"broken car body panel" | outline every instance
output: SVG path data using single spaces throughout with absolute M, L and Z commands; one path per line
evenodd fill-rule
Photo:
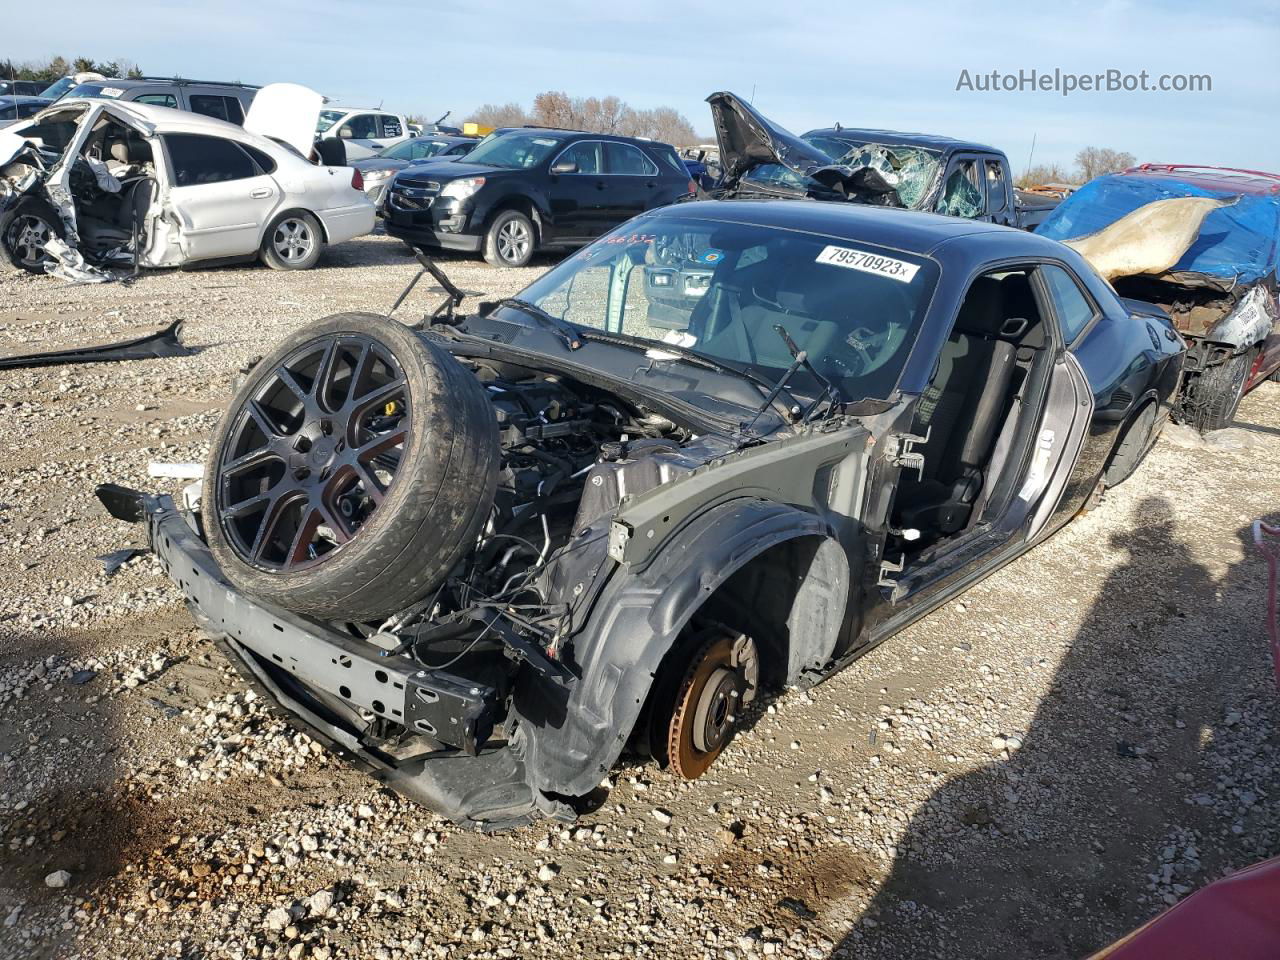
M 529 604 L 546 612 L 554 631 L 524 630 L 515 610 L 488 665 L 429 666 L 413 654 L 412 641 L 464 623 L 392 615 L 366 636 L 254 599 L 231 585 L 198 533 L 209 520 L 164 499 L 113 488 L 99 492 L 114 516 L 146 518 L 152 546 L 198 617 L 248 675 L 294 718 L 396 788 L 459 821 L 490 828 L 543 816 L 572 817 L 569 801 L 592 792 L 629 742 L 654 744 L 655 706 L 691 628 L 749 616 L 762 681 L 772 688 L 813 685 L 1038 542 L 1078 512 L 1143 408 L 1166 413 L 1181 364 L 1182 342 L 1158 317 L 1133 316 L 1073 251 L 1030 234 L 949 218 L 844 204 L 719 202 L 670 206 L 638 218 L 551 270 L 514 301 L 425 331 L 489 385 L 510 459 L 550 438 L 552 447 L 585 423 L 574 404 L 585 395 L 609 422 L 626 410 L 648 429 L 605 443 L 524 488 L 554 482 L 570 516 L 528 572 Z M 678 337 L 651 329 L 642 305 L 648 270 L 698 243 L 714 268 L 711 284 Z M 1097 320 L 1066 343 L 1039 270 L 1066 270 L 1099 308 Z M 1017 371 L 991 398 L 999 416 L 980 425 L 974 391 L 991 381 L 964 358 L 1003 350 Z M 815 350 L 812 374 L 780 339 L 775 323 Z M 952 482 L 948 462 L 976 451 L 978 474 Z M 880 313 L 845 317 L 829 304 L 879 301 Z M 735 359 L 744 335 L 752 342 L 755 364 Z M 516 395 L 543 406 L 517 416 Z M 842 401 L 820 404 L 835 383 Z
M 179 338 L 184 321 L 178 320 L 158 332 L 122 342 L 39 353 L 0 357 L 0 369 L 11 369 L 55 365 L 108 362 L 184 356 L 193 355 L 196 351 L 182 344 Z

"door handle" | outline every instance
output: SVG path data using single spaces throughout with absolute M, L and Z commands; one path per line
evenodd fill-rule
M 257 188 L 251 191 L 250 196 L 252 198 L 264 198 L 269 197 L 273 194 L 270 188 L 263 187 L 261 188 Z
M 606 187 L 606 183 L 602 180 L 598 180 L 595 185 L 598 190 L 604 190 Z

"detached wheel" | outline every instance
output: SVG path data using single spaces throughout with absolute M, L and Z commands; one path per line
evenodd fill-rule
M 471 550 L 493 503 L 499 453 L 496 418 L 478 380 L 450 354 L 397 322 L 372 314 L 339 314 L 293 334 L 258 364 L 237 392 L 215 435 L 204 477 L 205 523 L 210 549 L 227 579 L 246 593 L 285 608 L 327 619 L 362 621 L 384 618 L 422 598 Z
M 267 227 L 260 252 L 261 260 L 272 269 L 285 270 L 309 269 L 316 264 L 324 246 L 323 234 L 318 220 L 311 214 L 304 212 L 290 212 L 278 217 Z
M 485 260 L 492 265 L 503 267 L 522 267 L 527 265 L 532 257 L 536 243 L 536 231 L 531 219 L 519 211 L 510 210 L 499 213 L 490 225 L 485 237 L 483 252 Z
M 1250 350 L 1232 357 L 1225 362 L 1200 373 L 1190 385 L 1192 405 L 1189 411 L 1190 422 L 1199 432 L 1204 433 L 1224 428 L 1233 421 L 1244 392 L 1245 383 L 1254 360 L 1254 351 Z
M 18 201 L 12 209 L 0 216 L 0 256 L 10 268 L 40 274 L 45 273 L 45 265 L 52 260 L 44 250 L 44 244 L 53 238 L 63 238 L 64 230 L 61 219 L 49 204 L 34 197 L 27 197 Z
M 754 641 L 748 636 L 718 625 L 695 637 L 692 654 L 677 690 L 666 733 L 666 753 L 669 766 L 681 778 L 689 780 L 699 777 L 710 767 L 736 733 L 745 707 L 754 699 L 759 685 L 759 657 Z

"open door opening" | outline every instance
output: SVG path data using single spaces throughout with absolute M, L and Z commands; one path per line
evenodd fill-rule
M 902 553 L 904 569 L 926 565 L 955 541 L 1003 513 L 1027 472 L 1053 364 L 1056 342 L 1035 294 L 1033 265 L 984 275 L 973 282 L 959 311 L 954 328 L 941 353 L 931 383 L 918 402 L 912 433 L 929 439 L 915 448 L 925 459 L 920 471 L 903 469 L 891 516 L 892 537 L 887 553 Z
M 136 264 L 147 243 L 148 215 L 156 196 L 156 165 L 151 142 L 140 132 L 105 112 L 97 121 L 70 167 L 68 185 L 75 212 L 81 252 L 90 260 Z

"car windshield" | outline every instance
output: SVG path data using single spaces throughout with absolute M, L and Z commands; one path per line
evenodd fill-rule
M 941 152 L 910 146 L 874 143 L 860 143 L 816 137 L 810 142 L 829 153 L 838 143 L 849 147 L 843 154 L 836 154 L 838 163 L 854 168 L 869 167 L 881 173 L 889 184 L 894 186 L 903 205 L 909 209 L 918 208 L 928 197 L 939 173 L 941 161 Z
M 38 96 L 54 100 L 59 99 L 68 93 L 76 84 L 73 77 L 62 77 L 44 89 Z
M 125 87 L 113 86 L 110 81 L 97 81 L 89 83 L 83 83 L 76 86 L 66 95 L 71 98 L 89 98 L 118 99 L 125 91 Z
M 851 167 L 870 167 L 881 173 L 896 190 L 902 205 L 910 209 L 916 209 L 927 200 L 940 170 L 941 152 L 908 146 L 889 145 L 823 136 L 802 137 L 806 143 L 832 158 L 832 162 Z M 750 171 L 745 179 L 762 185 L 806 190 L 817 186 L 813 181 L 780 164 L 763 164 Z
M 665 215 L 635 221 L 607 235 L 536 280 L 519 297 L 549 314 L 583 328 L 619 333 L 653 342 L 648 356 L 661 360 L 663 343 L 748 367 L 775 382 L 794 359 L 777 327 L 783 328 L 823 376 L 834 382 L 844 399 L 886 398 L 894 389 L 934 290 L 938 269 L 933 260 L 869 243 L 758 225 Z M 793 393 L 816 396 L 821 387 L 803 370 L 789 384 Z
M 61 108 L 49 108 L 37 119 L 32 120 L 22 126 L 11 128 L 11 132 L 36 143 L 47 164 L 51 165 L 63 155 L 78 131 L 79 125 L 88 108 L 84 105 L 74 105 Z
M 529 169 L 539 165 L 562 143 L 562 139 L 541 134 L 525 133 L 509 133 L 479 144 L 466 158 L 467 163 L 511 169 Z
M 432 157 L 444 150 L 449 146 L 448 142 L 436 140 L 411 139 L 394 145 L 382 151 L 379 156 L 384 158 L 407 161 L 423 159 Z
M 346 111 L 336 110 L 323 110 L 319 114 L 316 130 L 317 133 L 324 133 L 340 120 L 346 115 Z

